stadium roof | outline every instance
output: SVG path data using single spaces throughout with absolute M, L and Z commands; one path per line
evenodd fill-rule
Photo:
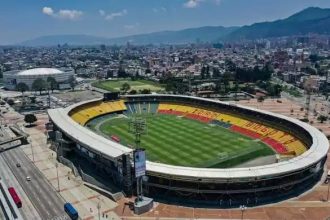
M 324 134 L 314 127 L 313 127 L 308 124 L 292 118 L 262 110 L 252 108 L 244 106 L 231 104 L 224 102 L 189 96 L 179 96 L 184 98 L 191 99 L 205 100 L 210 102 L 217 103 L 224 105 L 230 105 L 239 107 L 244 109 L 248 109 L 284 119 L 305 129 L 312 136 L 312 146 L 304 153 L 287 161 L 261 166 L 242 168 L 230 168 L 226 169 L 208 168 L 204 168 L 182 167 L 147 161 L 147 172 L 156 173 L 164 175 L 176 176 L 182 179 L 212 179 L 216 182 L 216 179 L 225 179 L 256 178 L 279 175 L 306 168 L 318 162 L 328 154 L 329 143 Z M 95 100 L 90 100 L 73 105 L 66 108 L 55 109 L 47 111 L 52 120 L 60 129 L 79 143 L 84 145 L 111 158 L 117 157 L 124 153 L 130 152 L 133 150 L 103 137 L 78 124 L 68 115 L 69 111 L 81 105 Z M 136 97 L 144 96 L 159 97 L 179 97 L 174 95 L 168 95 L 153 94 L 149 95 L 136 95 Z
M 97 152 L 102 153 L 102 155 L 111 159 L 118 157 L 126 153 L 132 152 L 133 150 L 99 135 L 92 131 L 80 125 L 68 116 L 69 109 L 71 109 L 82 104 L 83 103 L 79 103 L 70 107 L 65 109 L 61 108 L 48 110 L 48 113 L 53 122 L 68 136 L 74 140 L 82 146 L 88 149 L 96 150 Z
M 20 71 L 17 72 L 17 75 L 27 76 L 30 75 L 50 75 L 63 73 L 64 72 L 58 69 L 52 68 L 34 68 L 36 69 L 32 69 Z

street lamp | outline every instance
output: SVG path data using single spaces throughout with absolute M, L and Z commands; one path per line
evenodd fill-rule
M 329 201 L 329 197 L 330 183 L 328 177 L 327 179 L 327 183 L 328 187 L 327 194 L 327 203 Z
M 245 210 L 246 212 L 247 207 L 245 205 L 241 205 L 240 207 L 241 213 L 241 220 L 243 220 L 243 216 Z
M 100 198 L 98 198 L 99 200 L 97 204 L 98 214 L 98 216 L 99 220 L 100 220 L 100 208 L 101 210 Z
M 30 146 L 31 147 L 32 159 L 33 163 L 35 161 L 34 158 L 34 153 L 32 144 L 32 140 L 33 139 L 29 138 Z
M 55 164 L 57 175 L 58 191 L 59 192 L 60 192 L 60 188 L 59 179 L 58 170 L 58 166 L 59 166 L 57 162 Z

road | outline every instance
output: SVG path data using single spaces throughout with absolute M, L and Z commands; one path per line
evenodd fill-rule
M 34 165 L 20 148 L 16 148 L 11 150 L 3 152 L 2 154 L 5 161 L 11 170 L 22 187 L 26 194 L 29 198 L 42 219 L 42 220 L 69 219 L 69 218 L 65 213 L 63 209 L 64 201 L 60 198 L 55 190 L 45 178 L 42 174 Z M 27 181 L 26 179 L 27 175 L 31 177 L 31 181 Z M 17 168 L 16 164 L 21 163 L 21 167 Z
M 2 154 L 0 154 L 0 168 L 1 166 L 0 172 L 0 176 L 7 185 L 9 187 L 14 187 L 21 199 L 23 204 L 21 209 L 19 209 L 23 219 L 29 219 L 34 220 L 41 219 L 39 215 L 31 203 L 26 194 L 19 183 L 18 182 L 2 156 Z M 1 220 L 1 215 L 0 218 Z

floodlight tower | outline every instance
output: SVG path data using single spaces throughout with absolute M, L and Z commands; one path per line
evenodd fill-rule
M 135 144 L 134 149 L 135 147 L 134 153 L 133 151 L 134 157 L 137 152 L 142 150 L 140 147 L 141 139 L 141 135 L 142 135 L 146 134 L 147 130 L 147 124 L 145 118 L 138 116 L 133 116 L 129 122 L 129 132 L 135 135 Z M 137 185 L 137 196 L 138 200 L 142 200 L 143 196 L 142 183 L 142 179 L 144 175 L 138 175 L 137 176 L 136 171 L 135 174 Z M 134 165 L 136 166 L 136 164 L 134 160 Z M 135 167 L 135 172 L 136 170 L 137 168 Z
M 140 148 L 141 136 L 147 133 L 147 126 L 146 119 L 142 117 L 137 116 L 133 116 L 130 120 L 129 123 L 129 132 L 135 135 L 135 149 L 139 149 Z

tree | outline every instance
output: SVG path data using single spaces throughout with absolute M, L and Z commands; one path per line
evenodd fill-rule
M 138 94 L 137 93 L 137 91 L 136 90 L 132 90 L 128 93 L 132 95 Z
M 8 99 L 7 101 L 8 105 L 13 106 L 15 103 L 13 99 Z
M 52 92 L 53 94 L 53 90 L 57 88 L 58 84 L 55 78 L 53 77 L 48 77 L 47 80 L 48 86 L 48 90 L 49 88 Z
M 39 91 L 40 95 L 42 91 L 42 90 L 46 89 L 47 85 L 46 81 L 41 78 L 37 78 L 32 84 L 32 89 L 36 91 Z
M 257 100 L 259 102 L 263 102 L 264 101 L 264 97 L 263 96 L 259 96 Z
M 322 123 L 328 119 L 326 116 L 322 115 L 321 115 L 319 116 L 318 116 L 317 120 L 321 122 L 319 123 Z
M 205 73 L 206 75 L 206 78 L 210 78 L 210 69 L 208 65 L 207 64 L 205 72 L 206 71 Z
M 126 92 L 130 90 L 130 85 L 126 82 L 127 83 L 122 84 L 121 90 L 125 93 L 128 93 Z
M 18 83 L 16 86 L 16 90 L 21 92 L 23 96 L 23 94 L 24 92 L 28 90 L 29 90 L 29 89 L 28 85 L 22 82 Z
M 151 90 L 149 89 L 143 89 L 139 92 L 142 94 L 151 94 Z
M 27 114 L 26 116 L 25 114 L 24 120 L 27 124 L 28 122 L 31 127 L 31 124 L 37 121 L 37 117 L 33 114 Z
M 219 78 L 220 76 L 220 72 L 218 68 L 213 68 L 213 78 Z
M 222 81 L 223 79 L 224 89 L 225 94 L 228 90 L 228 89 L 230 82 L 231 78 L 231 74 L 227 72 L 223 75 L 223 77 Z
M 107 73 L 107 78 L 113 78 L 114 76 L 114 74 L 112 70 L 108 70 Z
M 72 90 L 74 90 L 76 83 L 74 76 L 70 76 L 68 80 L 69 83 Z
M 201 70 L 201 78 L 204 79 L 206 74 L 206 68 L 204 65 Z

